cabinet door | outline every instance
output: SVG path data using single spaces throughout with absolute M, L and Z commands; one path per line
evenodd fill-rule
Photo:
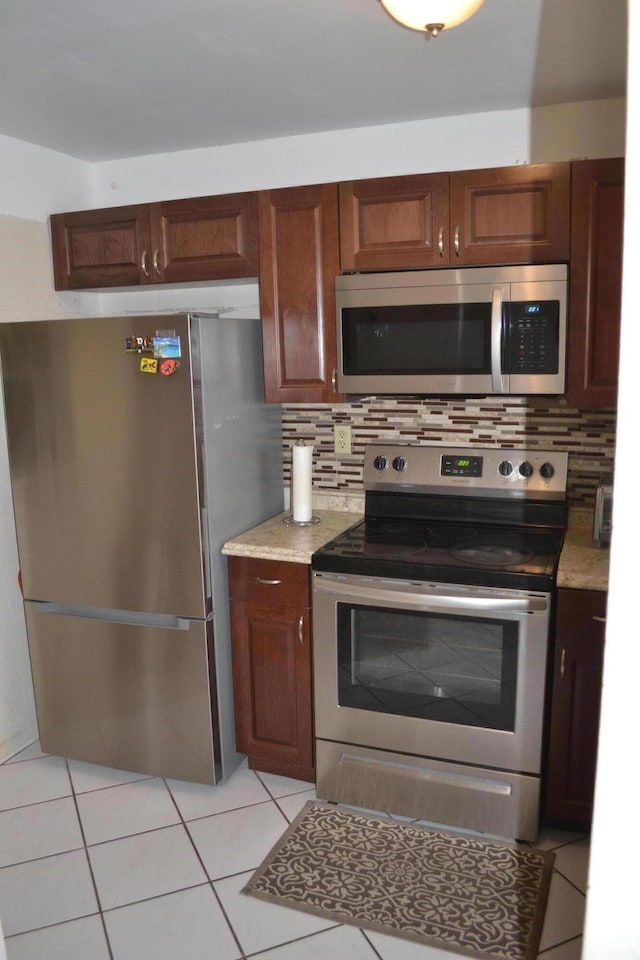
M 260 295 L 263 335 L 266 400 L 273 402 L 325 402 L 335 400 L 336 342 L 335 278 L 339 270 L 337 185 L 329 184 L 261 192 L 258 197 L 260 252 Z
M 313 780 L 313 732 L 311 686 L 310 608 L 271 607 L 245 601 L 232 601 L 231 608 L 237 750 L 248 754 L 251 767 L 305 779 Z
M 494 264 L 549 262 L 569 260 L 570 187 L 570 163 L 552 163 L 450 173 L 450 222 L 452 250 L 450 262 L 464 264 Z
M 564 589 L 559 591 L 557 618 L 545 812 L 547 820 L 581 828 L 587 827 L 591 819 L 596 767 L 606 608 L 606 594 L 602 592 Z
M 612 159 L 579 161 L 572 164 L 571 245 L 568 387 L 567 400 L 574 407 L 593 407 L 614 406 L 616 402 L 620 325 L 624 199 L 624 159 Z
M 146 204 L 58 214 L 51 216 L 51 227 L 55 289 L 61 290 L 136 285 L 151 282 L 149 209 Z
M 258 274 L 257 206 L 255 193 L 240 193 L 228 195 L 194 198 L 156 203 L 150 205 L 152 237 L 151 268 L 155 282 L 187 282 L 254 277 Z
M 446 265 L 449 261 L 448 210 L 449 174 L 436 174 L 385 178 L 341 183 L 339 189 L 341 266 L 343 271 L 364 270 L 388 270 Z

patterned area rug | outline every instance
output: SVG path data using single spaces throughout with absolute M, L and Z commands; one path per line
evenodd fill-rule
M 481 958 L 535 959 L 543 924 L 554 855 L 546 851 L 458 834 L 441 833 L 420 826 L 362 814 L 316 801 L 309 801 L 242 891 L 257 897 L 344 923 Z

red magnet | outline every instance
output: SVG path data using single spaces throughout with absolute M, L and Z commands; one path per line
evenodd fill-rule
M 180 364 L 176 359 L 167 358 L 161 362 L 159 367 L 160 373 L 164 376 L 169 376 L 175 372 L 178 368 Z

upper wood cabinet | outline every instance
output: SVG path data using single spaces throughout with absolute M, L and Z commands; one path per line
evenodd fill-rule
M 449 263 L 448 229 L 449 213 L 449 175 L 439 174 L 393 177 L 348 182 L 339 184 L 340 224 L 340 250 L 341 266 L 343 271 L 384 270 L 427 267 Z
M 202 281 L 258 276 L 257 206 L 255 193 L 234 194 L 58 214 L 51 217 L 55 289 L 75 289 L 173 282 Z
M 616 404 L 620 326 L 624 200 L 624 160 L 620 158 L 577 161 L 572 164 L 571 243 L 570 276 L 569 353 L 567 399 L 570 405 L 580 408 L 612 406 Z
M 570 163 L 550 163 L 456 172 L 450 174 L 450 219 L 452 263 L 471 264 L 536 263 L 569 260 L 570 187 Z
M 150 224 L 147 204 L 56 214 L 50 217 L 55 289 L 59 290 L 136 285 L 150 281 Z M 146 277 L 143 271 L 143 253 L 146 258 Z
M 605 592 L 565 589 L 560 589 L 558 596 L 549 743 L 545 796 L 545 820 L 566 826 L 588 828 L 591 818 L 596 769 L 600 701 L 601 695 L 607 596 Z
M 258 199 L 258 211 L 260 252 L 260 299 L 263 334 L 266 399 L 272 402 L 328 402 L 338 399 L 335 389 L 336 361 L 335 278 L 339 271 L 338 224 L 338 192 L 335 183 L 260 192 Z
M 401 269 L 453 265 L 552 262 L 569 259 L 570 185 L 570 163 L 554 163 L 347 182 L 340 185 L 340 220 L 341 266 L 344 271 L 357 270 Z

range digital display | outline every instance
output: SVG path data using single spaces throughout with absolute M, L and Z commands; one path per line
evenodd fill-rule
M 483 466 L 483 457 L 477 456 L 459 456 L 443 455 L 441 459 L 441 476 L 448 476 L 471 477 L 476 478 L 482 476 Z

